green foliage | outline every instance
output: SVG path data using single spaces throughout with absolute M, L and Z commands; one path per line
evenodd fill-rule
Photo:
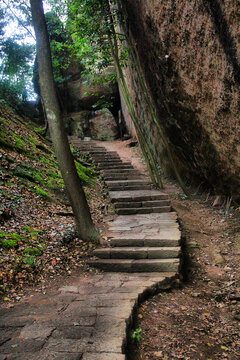
M 1 246 L 6 249 L 14 248 L 18 246 L 18 244 L 17 240 L 11 239 L 3 239 L 1 242 Z
M 32 45 L 20 44 L 13 39 L 9 38 L 1 42 L 0 47 L 0 55 L 2 59 L 0 67 L 0 93 L 1 99 L 3 99 L 8 103 L 15 105 L 17 105 L 21 102 L 27 100 L 27 95 L 26 88 L 29 86 L 31 73 L 31 62 L 33 58 L 34 48 Z
M 35 267 L 36 269 L 37 263 L 35 258 L 36 257 L 32 255 L 28 255 L 23 258 L 23 263 L 29 267 L 34 269 Z
M 25 238 L 22 236 L 16 233 L 7 233 L 3 231 L 1 231 L 0 234 L 0 245 L 2 248 L 9 249 L 17 247 L 19 244 L 19 242 L 23 241 Z
M 24 237 L 16 233 L 7 233 L 3 231 L 1 231 L 0 234 L 0 238 L 4 238 L 5 237 L 19 241 L 21 241 L 25 238 Z
M 29 247 L 31 248 L 25 248 L 24 251 L 26 254 L 34 256 L 41 256 L 43 252 L 43 251 L 38 248 L 34 247 Z
M 21 167 L 19 166 L 17 166 L 14 170 L 14 172 L 13 172 L 15 176 L 20 177 L 26 179 L 27 179 L 32 182 L 34 181 L 34 177 L 27 171 Z
M 1 65 L 1 71 L 2 75 L 7 75 L 11 78 L 16 76 L 20 78 L 29 73 L 30 67 L 29 61 L 33 60 L 33 55 L 34 47 L 31 45 L 23 44 L 19 44 L 11 38 L 9 38 L 2 42 L 0 51 L 2 56 L 3 61 Z
M 45 230 L 38 229 L 34 229 L 29 226 L 26 226 L 24 229 L 24 230 L 28 237 L 29 235 L 32 240 L 37 240 L 39 234 L 43 233 L 44 231 Z
M 61 21 L 58 15 L 53 11 L 52 11 L 45 14 L 45 17 L 49 36 L 51 51 L 54 75 L 56 81 L 61 82 L 65 79 L 66 71 L 68 68 L 74 55 L 73 50 L 73 45 L 71 37 L 67 29 Z
M 14 106 L 19 104 L 21 99 L 21 96 L 23 88 L 23 84 L 20 82 L 11 81 L 8 76 L 4 78 L 0 78 L 0 98 L 2 103 L 10 104 Z
M 74 0 L 69 3 L 68 12 L 67 28 L 71 34 L 76 50 L 76 55 L 83 65 L 87 73 L 95 73 L 104 69 L 112 64 L 113 60 L 111 54 L 108 38 L 106 24 L 103 20 L 102 6 L 101 1 L 93 0 Z
M 134 330 L 131 336 L 132 339 L 138 342 L 141 340 L 141 336 L 142 330 L 141 328 L 138 328 Z
M 45 131 L 45 127 L 41 126 L 37 127 L 35 127 L 34 130 L 37 134 L 42 135 L 40 136 L 44 135 Z
M 79 162 L 75 161 L 76 168 L 80 179 L 83 186 L 84 185 L 88 185 L 90 186 L 94 184 L 94 180 L 95 174 L 93 170 L 88 168 L 87 168 L 81 164 Z
M 52 200 L 51 194 L 50 196 L 46 191 L 41 188 L 37 186 L 33 189 L 33 191 L 41 196 L 46 200 Z

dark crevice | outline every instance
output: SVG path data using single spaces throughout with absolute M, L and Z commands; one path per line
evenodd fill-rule
M 237 48 L 234 39 L 232 35 L 226 18 L 222 8 L 218 0 L 205 0 L 207 7 L 207 9 L 210 14 L 214 24 L 215 30 L 219 38 L 220 43 L 221 43 L 223 48 L 226 55 L 227 60 L 233 69 L 233 75 L 237 83 L 240 84 L 240 66 L 237 55 Z

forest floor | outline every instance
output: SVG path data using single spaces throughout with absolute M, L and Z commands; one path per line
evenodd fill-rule
M 77 237 L 74 228 L 74 218 L 65 193 L 63 181 L 55 158 L 52 149 L 50 141 L 41 136 L 41 128 L 26 118 L 22 118 L 10 109 L 0 104 L 0 298 L 7 304 L 21 299 L 24 295 L 33 289 L 45 293 L 47 284 L 62 281 L 62 277 L 68 277 L 77 271 L 82 274 L 96 271 L 87 266 L 86 261 L 90 257 L 95 244 L 91 243 L 86 243 Z M 101 233 L 105 228 L 110 215 L 106 217 L 106 209 L 111 207 L 102 182 L 97 173 L 88 168 L 84 168 L 81 163 L 76 162 L 77 169 L 84 188 L 94 222 Z

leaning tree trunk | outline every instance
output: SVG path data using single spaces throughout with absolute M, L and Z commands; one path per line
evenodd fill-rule
M 50 135 L 52 140 L 56 155 L 62 175 L 73 210 L 79 237 L 85 241 L 96 240 L 98 235 L 92 221 L 89 209 L 84 192 L 82 188 L 69 145 L 63 122 L 62 116 L 58 100 L 54 81 L 49 41 L 43 9 L 42 0 L 30 0 L 33 24 L 36 36 L 37 53 L 39 68 L 40 87 L 49 126 Z

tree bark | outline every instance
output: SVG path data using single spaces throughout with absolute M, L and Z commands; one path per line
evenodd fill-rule
M 38 70 L 39 72 L 41 95 L 43 99 L 44 105 L 49 126 L 50 135 L 52 140 L 56 155 L 72 208 L 74 213 L 77 230 L 80 238 L 85 241 L 93 241 L 98 239 L 98 234 L 94 226 L 92 221 L 88 204 L 83 190 L 80 181 L 69 145 L 63 122 L 61 110 L 59 105 L 54 81 L 50 47 L 47 29 L 43 9 L 42 0 L 30 0 L 32 16 L 32 20 L 36 36 L 36 41 L 38 62 L 39 66 Z

